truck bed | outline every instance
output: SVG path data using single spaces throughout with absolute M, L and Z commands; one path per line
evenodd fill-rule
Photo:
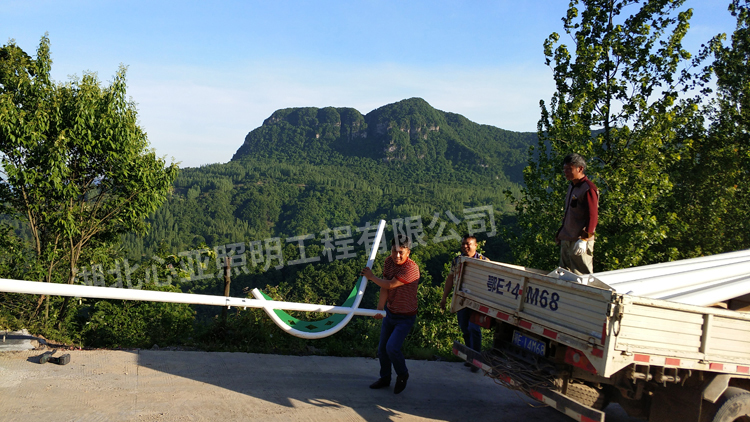
M 454 287 L 453 312 L 466 307 L 520 328 L 541 338 L 566 345 L 584 354 L 592 366 L 586 370 L 602 377 L 607 377 L 632 364 L 683 368 L 744 375 L 750 375 L 750 316 L 740 312 L 708 307 L 687 305 L 666 301 L 619 294 L 609 289 L 564 280 L 532 269 L 496 262 L 477 260 L 464 257 Z

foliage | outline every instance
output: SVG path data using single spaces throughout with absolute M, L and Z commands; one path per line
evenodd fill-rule
M 463 209 L 491 205 L 498 229 L 514 240 L 511 248 L 499 237 L 480 236 L 479 242 L 489 258 L 509 262 L 511 250 L 522 264 L 551 270 L 558 258 L 552 238 L 560 222 L 566 184 L 560 168 L 563 155 L 575 151 L 590 159 L 587 173 L 602 190 L 597 245 L 597 271 L 749 247 L 747 226 L 750 161 L 747 134 L 748 3 L 734 0 L 729 8 L 739 22 L 729 46 L 719 34 L 694 61 L 681 45 L 692 11 L 680 11 L 683 0 L 574 0 L 563 22 L 574 44 L 569 48 L 553 33 L 545 43 L 545 55 L 553 68 L 557 90 L 548 105 L 544 101 L 537 134 L 516 133 L 474 123 L 462 116 L 434 109 L 422 99 L 414 98 L 383 106 L 364 115 L 352 108 L 293 108 L 278 110 L 248 137 L 230 162 L 177 171 L 147 152 L 145 135 L 136 124 L 134 104 L 125 100 L 125 71 L 121 69 L 110 86 L 102 87 L 92 73 L 62 86 L 49 81 L 49 41 L 44 37 L 34 59 L 11 42 L 0 50 L 0 141 L 4 162 L 2 226 L 0 268 L 3 277 L 90 283 L 115 287 L 133 284 L 150 289 L 223 295 L 220 248 L 241 244 L 246 248 L 245 266 L 233 268 L 230 295 L 240 297 L 256 286 L 277 299 L 339 305 L 348 294 L 366 260 L 357 229 L 367 222 L 413 217 L 421 219 L 427 241 L 414 247 L 412 257 L 422 269 L 417 325 L 403 348 L 408 357 L 450 357 L 451 341 L 461 338 L 455 316 L 438 308 L 448 264 L 458 249 L 458 239 L 435 241 L 438 236 L 469 231 Z M 1 294 L 0 326 L 27 329 L 91 346 L 149 347 L 178 344 L 212 350 L 374 357 L 381 323 L 359 316 L 334 336 L 312 342 L 286 335 L 260 309 L 228 310 L 224 319 L 218 307 L 84 299 L 71 303 L 66 314 L 62 298 L 49 298 L 50 316 L 60 322 L 57 329 L 34 318 L 40 302 L 23 295 Z M 349 232 L 356 257 L 332 258 L 321 239 L 337 231 Z M 310 235 L 305 255 L 319 261 L 293 264 L 303 256 L 291 237 Z M 374 308 L 379 290 L 369 286 L 361 306 Z M 716 79 L 716 101 L 705 100 L 712 74 Z M 268 241 L 280 243 L 278 259 L 265 254 Z M 127 201 L 138 186 L 153 189 L 150 194 Z M 321 319 L 320 313 L 297 313 L 301 319 Z M 698 72 L 693 71 L 711 56 L 715 61 Z M 381 254 L 374 267 L 378 273 L 385 257 Z M 33 191 L 35 202 L 21 195 Z
M 679 128 L 693 120 L 696 108 L 681 101 L 679 95 L 689 78 L 679 70 L 691 56 L 681 45 L 692 11 L 679 11 L 682 0 L 649 0 L 640 2 L 628 0 L 592 0 L 581 2 L 573 1 L 563 22 L 566 34 L 572 36 L 573 48 L 560 43 L 560 36 L 554 32 L 544 43 L 548 65 L 553 62 L 556 91 L 549 105 L 541 101 L 542 115 L 538 125 L 539 143 L 530 153 L 530 162 L 524 173 L 525 185 L 520 196 L 515 196 L 521 233 L 514 245 L 518 260 L 533 267 L 553 268 L 557 260 L 557 251 L 552 238 L 562 219 L 562 205 L 567 183 L 562 174 L 562 157 L 575 151 L 588 159 L 586 173 L 600 188 L 599 225 L 597 229 L 596 271 L 664 261 L 675 257 L 676 250 L 660 246 L 678 219 L 674 212 L 666 207 L 676 181 L 666 170 L 680 159 Z
M 713 74 L 716 82 L 715 99 L 703 108 L 704 119 L 697 121 L 687 129 L 683 142 L 685 148 L 681 165 L 674 169 L 683 176 L 676 189 L 675 202 L 676 208 L 684 210 L 680 214 L 681 230 L 674 235 L 674 242 L 691 254 L 697 256 L 749 248 L 750 244 L 750 155 L 750 103 L 750 76 L 747 71 L 747 64 L 750 57 L 750 19 L 747 1 L 733 0 L 728 9 L 738 21 L 729 45 L 724 45 L 725 34 L 719 34 L 708 43 L 702 56 L 713 56 L 714 61 L 705 68 L 704 80 Z
M 426 166 L 416 179 L 395 162 L 353 154 L 358 150 L 347 151 L 340 138 L 330 144 L 344 153 L 328 152 L 328 161 L 315 164 L 281 155 L 265 158 L 259 151 L 225 164 L 182 170 L 168 201 L 147 220 L 152 229 L 143 236 L 132 232 L 123 237 L 123 250 L 101 259 L 90 253 L 79 264 L 78 281 L 97 280 L 111 287 L 127 281 L 116 278 L 114 268 L 136 265 L 140 268 L 132 274 L 133 284 L 144 279 L 146 269 L 156 266 L 161 283 L 170 278 L 171 285 L 180 290 L 208 294 L 224 294 L 212 246 L 243 242 L 249 249 L 252 242 L 278 235 L 282 240 L 289 236 L 311 233 L 317 237 L 307 245 L 307 256 L 321 256 L 319 263 L 304 265 L 285 265 L 278 269 L 254 264 L 248 256 L 247 268 L 233 272 L 230 295 L 239 297 L 255 286 L 278 298 L 311 303 L 340 304 L 351 289 L 364 262 L 361 245 L 357 245 L 358 259 L 328 259 L 318 239 L 328 230 L 349 225 L 354 241 L 358 239 L 357 227 L 380 218 L 420 217 L 426 227 L 434 220 L 434 227 L 425 228 L 428 240 L 439 234 L 437 229 L 447 222 L 442 234 L 467 231 L 466 223 L 454 224 L 445 212 L 453 212 L 460 220 L 464 207 L 493 205 L 496 219 L 506 206 L 501 191 L 517 187 L 503 175 L 480 184 L 468 183 L 483 176 L 473 170 L 456 173 L 448 167 L 436 173 Z M 374 356 L 380 325 L 376 320 L 358 317 L 335 337 L 308 343 L 284 334 L 259 310 L 230 310 L 226 322 L 219 316 L 220 308 L 196 306 L 196 328 L 187 344 L 212 349 L 289 353 L 318 353 L 323 349 L 327 354 Z M 430 329 L 415 331 L 406 347 L 407 353 L 449 356 L 453 338 L 458 338 L 455 317 L 438 309 L 442 270 L 458 248 L 458 240 L 420 244 L 413 256 L 422 263 L 424 278 L 421 289 L 422 325 Z M 71 322 L 70 329 L 83 331 L 79 340 L 88 345 L 112 344 L 147 347 L 149 342 L 163 342 L 142 332 L 155 312 L 153 304 L 85 300 L 76 306 L 78 318 Z M 278 125 L 310 123 L 312 116 L 335 127 L 337 113 L 343 123 L 356 121 L 358 113 L 345 110 L 292 109 L 275 113 L 290 121 L 277 120 Z M 457 115 L 446 113 L 444 119 L 474 143 L 488 142 L 506 147 L 496 128 L 478 126 Z M 192 277 L 188 268 L 195 265 L 193 251 L 202 255 L 209 278 Z M 516 148 L 516 155 L 529 144 L 522 135 L 507 133 L 519 143 L 507 146 L 503 153 Z M 361 306 L 372 308 L 376 305 L 377 289 L 369 289 Z M 292 243 L 284 247 L 285 262 L 298 258 L 299 252 Z M 285 143 L 284 154 L 305 154 L 310 148 L 296 149 Z M 178 321 L 182 317 L 181 309 L 161 309 Z M 321 318 L 319 314 L 301 314 L 304 319 Z M 432 109 L 428 114 L 442 118 L 443 113 Z M 160 324 L 169 326 L 170 318 L 162 317 Z M 427 104 L 419 100 L 416 111 Z M 387 118 L 399 119 L 393 111 Z M 443 131 L 450 127 L 441 121 Z
M 154 344 L 169 345 L 179 345 L 191 340 L 194 318 L 194 312 L 190 306 L 185 304 L 153 302 L 133 301 L 98 300 L 90 308 L 82 310 L 85 319 L 81 333 L 82 339 L 86 345 L 96 347 L 140 347 L 151 348 Z M 173 292 L 181 292 L 176 286 L 164 286 L 158 287 L 152 284 L 143 286 L 145 290 Z
M 0 184 L 0 202 L 9 216 L 24 221 L 31 233 L 31 245 L 36 263 L 44 273 L 26 275 L 41 280 L 74 283 L 78 261 L 101 245 L 117 239 L 121 233 L 145 231 L 145 217 L 157 209 L 168 193 L 177 174 L 177 167 L 173 164 L 168 166 L 149 149 L 145 132 L 138 126 L 135 105 L 126 98 L 125 68 L 120 69 L 109 86 L 102 87 L 95 74 L 88 73 L 65 84 L 56 84 L 50 78 L 51 65 L 49 40 L 45 35 L 40 42 L 36 59 L 32 59 L 12 42 L 0 49 L 0 158 L 2 165 Z

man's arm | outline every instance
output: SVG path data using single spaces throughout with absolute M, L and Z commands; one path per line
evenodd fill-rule
M 375 276 L 370 268 L 365 267 L 360 274 L 365 277 L 369 280 L 373 282 L 383 289 L 388 290 L 404 285 L 405 284 L 396 278 L 389 280 L 379 278 Z
M 382 288 L 381 287 L 379 294 L 379 298 L 377 308 L 377 310 L 384 310 L 387 301 L 388 293 L 388 289 Z M 382 319 L 383 317 L 382 315 L 378 314 L 373 317 L 376 319 Z
M 440 303 L 440 307 L 444 310 L 445 310 L 447 298 L 450 293 L 453 289 L 454 281 L 454 277 L 452 272 L 450 272 L 446 278 L 443 295 Z
M 588 219 L 586 227 L 583 228 L 580 237 L 584 240 L 588 240 L 593 237 L 598 221 L 598 193 L 595 187 L 590 186 L 585 196 L 588 212 Z
M 377 308 L 377 310 L 384 310 L 388 295 L 388 289 L 381 288 L 380 290 L 378 303 Z

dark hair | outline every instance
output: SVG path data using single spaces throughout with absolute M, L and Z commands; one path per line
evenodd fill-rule
M 408 236 L 401 234 L 396 237 L 393 238 L 391 242 L 391 247 L 396 246 L 400 248 L 406 248 L 410 250 L 412 245 L 411 239 Z
M 473 235 L 467 233 L 462 236 L 462 240 L 469 240 L 473 239 L 476 243 L 477 242 L 477 238 Z
M 586 166 L 586 162 L 584 158 L 580 155 L 576 153 L 571 153 L 564 157 L 563 161 L 563 165 L 567 164 L 571 164 L 575 166 L 581 167 L 585 170 Z

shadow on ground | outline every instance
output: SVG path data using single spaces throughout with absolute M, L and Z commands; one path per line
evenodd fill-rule
M 378 391 L 367 388 L 377 377 L 379 366 L 376 359 L 309 356 L 290 356 L 237 353 L 178 352 L 142 350 L 138 352 L 139 378 L 139 390 L 168 391 L 170 380 L 158 374 L 167 374 L 187 380 L 194 384 L 211 384 L 219 389 L 210 397 L 196 397 L 186 391 L 185 404 L 198 411 L 231 401 L 237 416 L 250 419 L 262 419 L 353 420 L 361 419 L 369 421 L 400 420 L 404 418 L 457 421 L 512 420 L 537 421 L 570 421 L 566 416 L 496 384 L 489 378 L 479 373 L 472 373 L 460 363 L 450 362 L 408 361 L 411 375 L 406 390 L 398 395 L 393 394 L 393 386 Z M 608 411 L 607 421 L 629 421 L 621 408 Z M 179 402 L 184 401 L 178 391 L 173 398 Z

